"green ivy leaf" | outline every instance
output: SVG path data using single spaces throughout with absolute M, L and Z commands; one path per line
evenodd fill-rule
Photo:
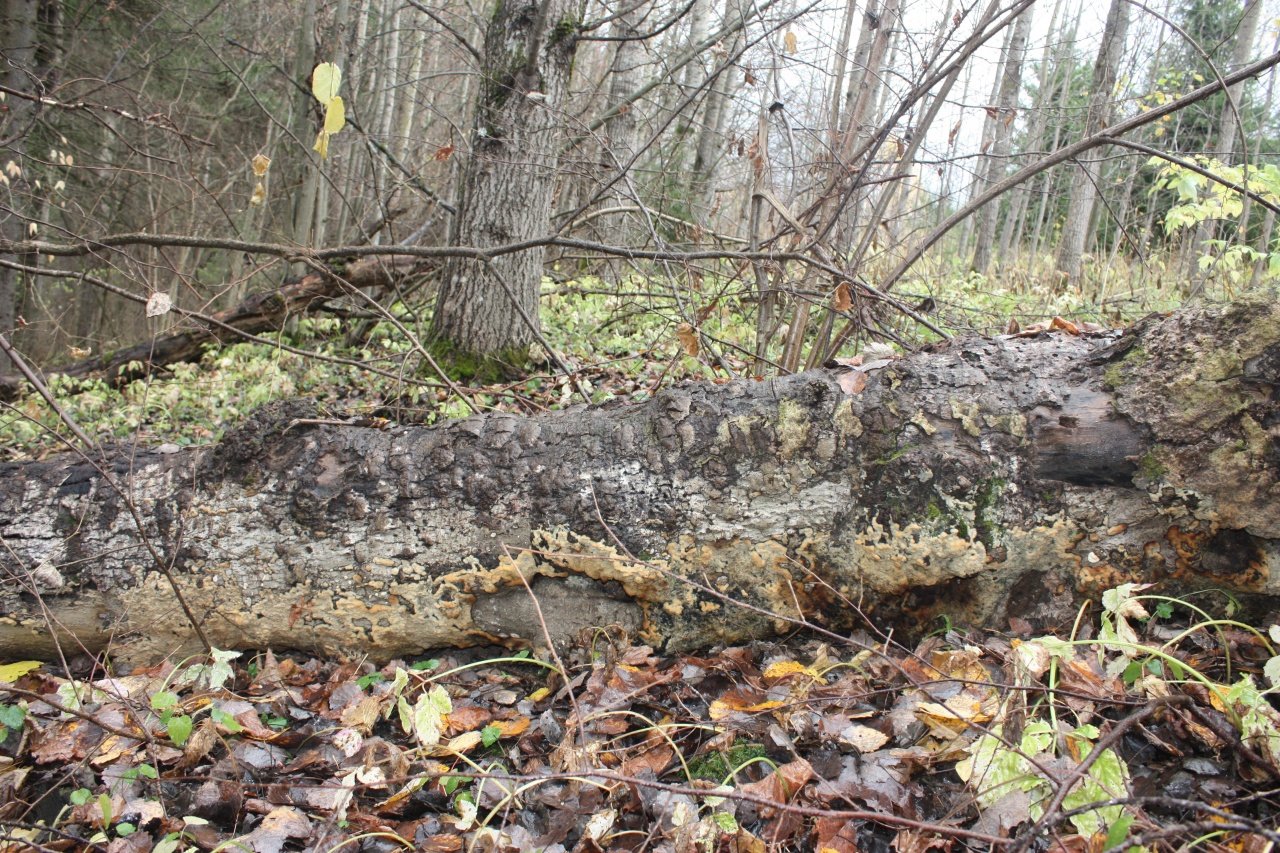
M 175 715 L 168 720 L 166 728 L 168 736 L 174 745 L 180 747 L 184 745 L 190 736 L 193 726 L 192 718 L 185 715 Z
M 17 729 L 22 726 L 26 716 L 25 709 L 17 705 L 12 705 L 0 704 L 0 725 L 11 730 Z

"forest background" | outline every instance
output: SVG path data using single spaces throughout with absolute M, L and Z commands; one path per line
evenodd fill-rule
M 1118 325 L 1194 297 L 1229 298 L 1280 270 L 1273 232 L 1280 190 L 1272 67 L 1280 56 L 1280 10 L 1261 0 L 1113 0 L 1103 8 L 1074 0 L 848 0 L 657 0 L 188 2 L 5 0 L 0 117 L 0 329 L 15 355 L 41 370 L 66 411 L 98 438 L 143 433 L 184 444 L 207 440 L 265 399 L 311 393 L 337 412 L 427 421 L 493 407 L 532 412 L 574 400 L 643 399 L 671 380 L 794 372 L 859 352 L 880 355 L 971 330 L 994 334 L 1059 319 L 1074 329 Z M 11 454 L 42 448 L 64 423 L 39 396 L 10 385 L 1 434 Z M 180 332 L 194 348 L 170 358 L 163 344 Z

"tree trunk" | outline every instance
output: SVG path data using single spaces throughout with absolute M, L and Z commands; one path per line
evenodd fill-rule
M 1080 275 L 1082 257 L 1098 193 L 1097 186 L 1101 171 L 1103 149 L 1096 149 L 1079 159 L 1072 187 L 1068 211 L 1059 244 L 1056 264 L 1059 273 L 1073 283 Z M 1129 19 L 1128 0 L 1112 0 L 1098 56 L 1092 73 L 1089 105 L 1083 137 L 1093 135 L 1106 126 L 1110 118 L 1113 95 L 1120 60 L 1123 54 Z
M 502 0 L 496 3 L 485 37 L 482 81 L 477 98 L 471 156 L 467 164 L 455 222 L 454 239 L 457 244 L 485 248 L 541 237 L 548 233 L 559 145 L 576 37 L 578 16 L 576 0 Z M 461 367 L 465 356 L 522 361 L 528 345 L 535 340 L 544 251 L 536 249 L 497 257 L 490 265 L 466 258 L 451 259 L 445 268 L 430 333 L 438 349 Z
M 614 22 L 612 35 L 623 40 L 618 43 L 609 75 L 611 84 L 606 109 L 612 114 L 605 126 L 606 148 L 604 155 L 604 180 L 613 182 L 605 202 L 604 207 L 631 207 L 643 201 L 629 188 L 627 176 L 618 174 L 627 170 L 637 152 L 639 124 L 635 106 L 624 104 L 625 97 L 639 85 L 642 70 L 646 62 L 644 42 L 640 41 L 641 26 L 647 22 L 652 10 L 652 4 L 647 2 L 633 5 Z M 615 245 L 629 245 L 638 232 L 638 223 L 644 220 L 630 211 L 614 214 L 602 229 L 605 240 Z
M 944 616 L 954 622 L 1005 628 L 1013 615 L 1039 629 L 1069 630 L 1080 600 L 1124 582 L 1156 582 L 1164 595 L 1208 588 L 1227 590 L 1253 614 L 1273 605 L 1280 590 L 1280 403 L 1280 299 L 1267 291 L 1225 307 L 1200 306 L 1166 317 L 1154 315 L 1122 333 L 961 340 L 845 374 L 817 371 L 772 380 L 681 384 L 643 404 L 582 407 L 526 419 L 499 412 L 429 428 L 314 425 L 315 405 L 296 401 L 267 406 L 213 449 L 173 451 L 126 448 L 98 468 L 77 457 L 0 466 L 0 562 L 12 582 L 0 588 L 0 646 L 8 656 L 50 655 L 54 634 L 137 661 L 190 649 L 192 634 L 157 563 L 162 563 L 211 642 L 221 648 L 287 647 L 389 658 L 449 644 L 538 642 L 543 630 L 523 585 L 531 584 L 554 638 L 566 639 L 587 626 L 620 623 L 643 641 L 673 649 L 737 642 L 787 631 L 799 616 L 843 632 L 869 617 L 880 629 L 918 635 Z M 157 559 L 140 546 L 139 523 Z
M 980 193 L 1004 178 L 1008 165 L 1008 158 L 1012 147 L 1013 123 L 1016 117 L 1026 45 L 1032 18 L 1032 9 L 1028 10 L 1020 15 L 1012 28 L 1002 74 L 998 99 L 996 104 L 997 114 L 994 125 L 994 139 L 986 162 L 985 177 Z M 990 265 L 993 245 L 995 241 L 1000 204 L 998 200 L 978 210 L 976 229 L 978 237 L 972 267 L 977 272 L 986 273 Z
M 0 237 L 11 240 L 29 239 L 28 226 L 31 188 L 26 177 L 31 167 L 25 158 L 25 142 L 36 116 L 36 105 L 26 98 L 14 97 L 8 100 L 4 118 L 0 125 L 0 136 L 6 149 L 6 159 L 13 163 L 20 171 L 6 175 L 3 203 L 4 212 L 0 220 Z M 32 93 L 37 80 L 36 57 L 39 38 L 38 25 L 39 0 L 4 0 L 3 54 L 8 68 L 4 80 L 9 88 L 19 92 Z M 15 327 L 22 281 L 22 272 L 0 267 L 0 332 L 10 336 Z M 38 261 L 38 257 L 25 255 L 15 260 L 29 267 Z M 0 367 L 0 374 L 8 374 L 11 369 L 7 363 Z

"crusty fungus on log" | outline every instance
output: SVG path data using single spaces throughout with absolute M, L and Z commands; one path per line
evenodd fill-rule
M 798 618 L 842 631 L 866 619 L 909 633 L 936 628 L 938 617 L 1005 629 L 1013 615 L 1041 630 L 1068 627 L 1081 600 L 1124 582 L 1151 582 L 1167 595 L 1218 587 L 1260 611 L 1280 592 L 1280 300 L 1267 291 L 1225 306 L 1201 306 L 1144 320 L 1122 332 L 957 339 L 867 370 L 864 388 L 831 370 L 757 381 L 680 384 L 642 403 L 578 407 L 528 418 L 497 412 L 425 427 L 370 428 L 290 423 L 314 415 L 311 403 L 296 400 L 267 405 L 213 448 L 165 453 L 137 447 L 93 464 L 75 456 L 5 465 L 0 473 L 0 646 L 6 655 L 51 655 L 55 640 L 142 661 L 193 648 L 193 632 L 140 536 L 148 536 L 211 642 L 218 647 L 360 652 L 381 660 L 447 645 L 540 642 L 544 632 L 524 583 L 538 596 L 553 639 L 570 639 L 587 626 L 619 626 L 640 640 L 673 648 L 703 647 L 788 631 Z M 132 499 L 145 529 L 125 509 Z

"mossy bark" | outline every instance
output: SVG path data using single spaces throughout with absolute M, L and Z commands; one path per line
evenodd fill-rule
M 214 644 L 224 647 L 289 647 L 390 657 L 448 644 L 538 642 L 543 633 L 535 609 L 522 605 L 530 582 L 554 636 L 566 639 L 585 626 L 617 623 L 651 643 L 680 649 L 784 632 L 798 616 L 843 631 L 865 618 L 908 635 L 931 629 L 939 617 L 1005 629 L 1013 615 L 1041 630 L 1069 629 L 1080 602 L 1122 582 L 1150 582 L 1170 596 L 1207 588 L 1225 589 L 1255 611 L 1274 607 L 1280 588 L 1280 300 L 1265 294 L 1231 305 L 1151 318 L 1120 334 L 957 340 L 873 369 L 861 394 L 844 394 L 838 375 L 823 370 L 767 381 L 679 385 L 643 404 L 582 407 L 526 419 L 502 413 L 391 431 L 290 423 L 312 411 L 304 401 L 265 408 L 216 448 L 163 455 L 143 449 L 121 453 L 107 468 L 137 505 L 146 530 Z M 191 632 L 116 491 L 84 460 L 62 459 L 0 467 L 0 527 L 9 582 L 0 593 L 0 645 L 9 655 L 48 654 L 56 634 L 97 650 L 113 638 L 127 657 L 146 660 L 191 645 Z

